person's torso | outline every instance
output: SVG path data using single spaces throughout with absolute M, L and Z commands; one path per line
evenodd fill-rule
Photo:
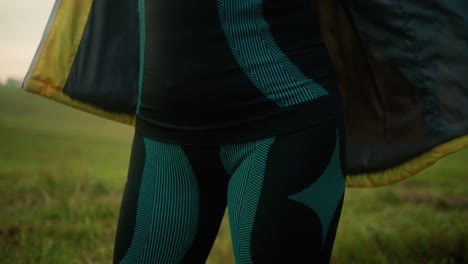
M 337 95 L 335 75 L 326 49 L 320 38 L 320 34 L 311 0 L 209 0 L 205 1 L 185 0 L 145 0 L 144 5 L 145 36 L 144 49 L 144 68 L 140 102 L 137 112 L 139 117 L 157 126 L 165 126 L 183 130 L 224 127 L 271 117 L 280 112 L 288 111 L 302 104 L 311 103 L 318 98 Z

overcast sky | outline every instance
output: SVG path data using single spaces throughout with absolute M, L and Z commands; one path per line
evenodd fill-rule
M 54 4 L 56 0 L 0 0 L 0 80 L 5 81 L 7 76 L 16 77 L 22 79 L 27 71 L 38 46 Z

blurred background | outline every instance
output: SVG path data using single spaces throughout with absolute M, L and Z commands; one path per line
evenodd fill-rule
M 40 40 L 53 5 L 54 0 L 0 0 L 0 263 L 68 263 L 111 263 L 114 237 L 120 202 L 129 162 L 133 127 L 104 119 L 69 107 L 20 89 L 21 82 L 28 69 Z M 402 263 L 407 264 L 432 263 L 451 264 L 468 263 L 468 182 L 467 171 L 468 149 L 451 155 L 419 174 L 394 185 L 369 189 L 347 189 L 331 263 L 338 264 L 359 263 Z M 207 263 L 234 263 L 227 218 L 225 218 Z
M 0 82 L 5 83 L 8 78 L 17 79 L 22 79 L 26 72 L 33 57 L 38 45 L 54 3 L 54 0 L 0 0 Z

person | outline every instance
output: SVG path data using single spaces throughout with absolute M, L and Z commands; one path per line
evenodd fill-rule
M 465 0 L 434 0 L 393 4 L 378 0 L 364 1 L 334 0 L 324 1 L 286 0 L 220 0 L 208 3 L 171 0 L 149 1 L 102 0 L 98 1 L 56 1 L 42 38 L 22 85 L 24 90 L 104 118 L 135 126 L 127 180 L 121 206 L 114 251 L 114 263 L 203 263 L 208 255 L 227 205 L 235 258 L 238 263 L 329 263 L 343 202 L 345 187 L 378 187 L 396 183 L 413 176 L 450 154 L 468 147 L 468 74 L 468 55 L 466 21 L 468 11 L 462 8 Z
M 137 115 L 127 180 L 122 200 L 115 242 L 113 263 L 205 263 L 215 239 L 227 205 L 235 263 L 329 263 L 343 203 L 345 186 L 344 124 L 337 81 L 326 47 L 321 41 L 318 22 L 314 18 L 313 6 L 309 0 L 265 0 L 249 1 L 227 0 L 209 1 L 139 0 L 141 67 Z

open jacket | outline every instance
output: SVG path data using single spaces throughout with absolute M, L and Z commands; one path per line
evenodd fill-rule
M 468 0 L 423 0 L 401 1 L 375 0 L 310 0 L 316 7 L 316 15 L 320 22 L 321 37 L 329 52 L 337 74 L 342 100 L 346 129 L 346 170 L 348 187 L 375 187 L 398 182 L 418 173 L 445 156 L 468 147 Z M 139 0 L 56 0 L 42 39 L 23 83 L 22 89 L 106 118 L 134 126 L 137 100 L 140 58 Z

